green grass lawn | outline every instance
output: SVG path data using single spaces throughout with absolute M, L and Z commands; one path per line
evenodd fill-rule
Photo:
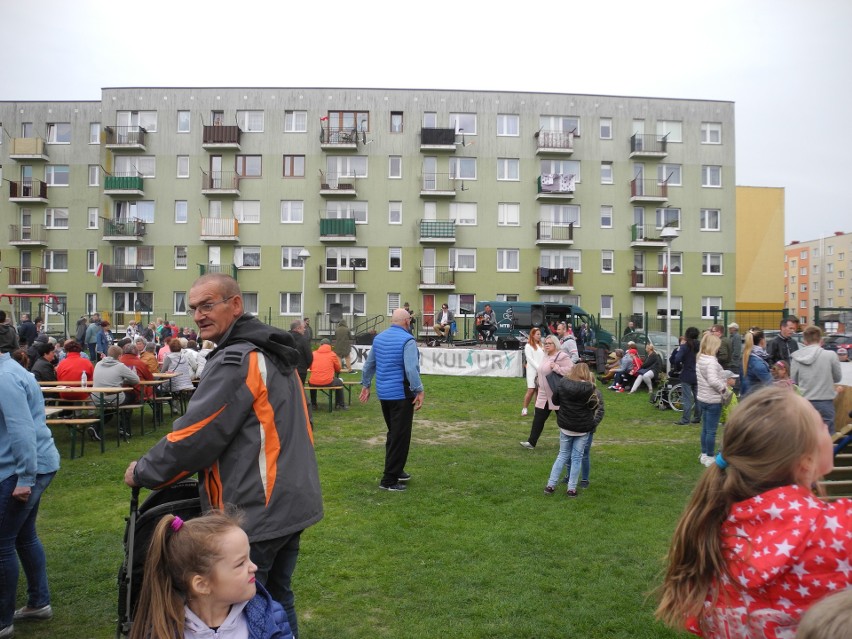
M 698 427 L 673 426 L 679 414 L 657 411 L 642 393 L 632 396 L 604 391 L 607 414 L 594 439 L 590 487 L 570 501 L 563 490 L 547 497 L 542 492 L 558 449 L 558 432 L 552 415 L 536 450 L 522 449 L 532 417 L 519 417 L 525 380 L 427 376 L 425 406 L 416 416 L 408 470 L 413 476 L 405 493 L 390 493 L 377 489 L 383 466 L 385 428 L 376 398 L 347 412 L 317 413 L 315 436 L 325 503 L 326 518 L 303 534 L 301 555 L 294 580 L 302 639 L 469 637 L 473 638 L 678 637 L 653 620 L 654 595 L 673 527 L 700 472 Z M 46 548 L 55 617 L 49 622 L 17 623 L 17 637 L 77 639 L 114 637 L 117 599 L 116 576 L 123 557 L 122 537 L 131 494 L 122 481 L 125 466 L 152 445 L 157 435 L 138 437 L 117 449 L 111 440 L 104 455 L 90 444 L 83 459 L 69 460 L 66 434 L 56 434 L 64 464 L 42 502 L 38 526 Z M 22 575 L 19 605 L 24 603 Z

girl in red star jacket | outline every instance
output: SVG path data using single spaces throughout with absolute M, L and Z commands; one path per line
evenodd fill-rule
M 726 639 L 793 638 L 803 612 L 823 597 L 852 585 L 852 537 L 852 500 L 842 499 L 827 503 L 812 492 L 817 480 L 833 468 L 832 441 L 816 410 L 801 397 L 777 386 L 754 391 L 734 409 L 725 429 L 722 450 L 700 480 L 676 528 L 656 616 L 671 627 L 686 628 L 700 636 Z

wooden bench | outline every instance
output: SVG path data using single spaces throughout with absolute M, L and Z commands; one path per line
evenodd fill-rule
M 305 384 L 304 388 L 306 392 L 311 390 L 320 391 L 328 398 L 329 412 L 333 412 L 334 402 L 334 393 L 331 391 L 340 390 L 345 390 L 347 394 L 347 402 L 351 407 L 351 395 L 353 387 L 360 385 L 361 381 L 343 381 L 341 386 L 314 386 L 309 383 Z M 308 397 L 308 403 L 310 403 L 309 396 Z
M 76 439 L 78 432 L 81 436 L 80 457 L 84 456 L 84 449 L 86 432 L 90 426 L 97 430 L 97 426 L 101 421 L 97 418 L 56 418 L 46 420 L 47 425 L 63 425 L 67 426 L 71 440 L 71 449 L 70 458 L 75 460 L 76 444 Z

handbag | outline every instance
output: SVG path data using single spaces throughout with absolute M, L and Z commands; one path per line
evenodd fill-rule
M 546 375 L 546 380 L 552 392 L 551 403 L 558 406 L 559 404 L 559 396 L 558 391 L 559 385 L 563 378 L 563 376 L 555 371 L 552 371 Z M 557 358 L 554 360 L 554 364 L 559 359 L 557 354 Z

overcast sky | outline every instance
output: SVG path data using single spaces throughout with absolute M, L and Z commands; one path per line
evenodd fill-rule
M 851 0 L 717 0 L 711 3 L 688 0 L 579 0 L 543 3 L 499 0 L 317 2 L 148 0 L 137 4 L 107 0 L 0 0 L 2 67 L 0 71 L 0 100 L 99 100 L 101 87 L 142 86 L 220 86 L 418 88 L 529 91 L 727 100 L 736 102 L 737 185 L 786 188 L 786 240 L 806 240 L 852 229 L 852 8 Z

